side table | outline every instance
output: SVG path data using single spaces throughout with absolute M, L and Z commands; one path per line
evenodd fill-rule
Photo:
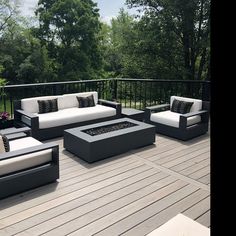
M 141 110 L 139 110 L 132 108 L 122 108 L 121 115 L 122 113 L 122 117 L 125 117 L 140 121 L 143 121 L 144 120 L 144 116 L 145 112 Z

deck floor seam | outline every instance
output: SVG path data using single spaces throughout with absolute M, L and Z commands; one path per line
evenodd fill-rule
M 137 158 L 144 163 L 152 167 L 164 172 L 165 173 L 169 174 L 181 180 L 185 181 L 190 184 L 192 184 L 202 189 L 210 192 L 210 188 L 209 186 L 202 183 L 186 176 L 172 170 L 163 166 L 159 165 L 148 160 L 137 155 L 136 154 L 136 158 Z

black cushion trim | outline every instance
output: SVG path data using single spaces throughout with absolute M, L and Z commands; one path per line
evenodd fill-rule
M 58 111 L 58 106 L 57 97 L 56 99 L 46 100 L 38 100 L 37 103 L 38 101 L 39 110 L 39 114 L 48 113 L 50 112 L 54 112 Z
M 79 105 L 78 107 L 81 108 L 87 107 L 91 107 L 95 106 L 94 98 L 93 95 L 90 95 L 86 97 L 81 97 L 77 96 L 77 98 Z
M 171 111 L 174 112 L 178 113 L 183 114 L 189 113 L 191 108 L 193 104 L 193 102 L 179 101 L 181 100 L 174 99 L 174 100 L 171 107 Z

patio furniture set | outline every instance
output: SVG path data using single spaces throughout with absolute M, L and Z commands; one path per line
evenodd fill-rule
M 15 124 L 19 127 L 2 130 L 0 130 L 0 199 L 18 193 L 55 181 L 59 178 L 59 146 L 52 142 L 44 144 L 40 141 L 61 136 L 64 136 L 64 148 L 77 156 L 90 163 L 137 148 L 151 144 L 155 142 L 155 132 L 174 137 L 183 140 L 187 140 L 208 132 L 208 121 L 209 113 L 206 106 L 208 104 L 200 100 L 174 96 L 170 97 L 170 104 L 148 107 L 144 111 L 128 108 L 122 108 L 120 103 L 103 100 L 98 98 L 97 92 L 85 92 L 85 93 L 64 94 L 64 95 L 27 98 L 15 102 L 14 111 Z M 155 114 L 154 111 L 160 111 Z

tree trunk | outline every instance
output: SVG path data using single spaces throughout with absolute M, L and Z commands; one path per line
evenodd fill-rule
M 183 42 L 184 58 L 185 65 L 186 75 L 186 80 L 191 79 L 191 73 L 190 58 L 190 53 L 189 40 L 189 36 L 187 32 L 184 32 L 183 35 Z
M 190 8 L 187 7 L 184 12 L 183 15 L 183 39 L 184 55 L 185 67 L 187 74 L 187 79 L 193 80 L 194 79 L 195 69 L 195 57 L 194 38 L 194 14 L 195 16 L 194 10 L 191 6 Z
M 202 74 L 206 60 L 206 48 L 204 48 L 202 53 L 198 72 L 197 80 L 201 80 Z
M 209 69 L 211 69 L 210 65 L 210 61 L 208 60 L 207 70 L 206 81 L 210 81 L 211 79 L 211 70 Z

